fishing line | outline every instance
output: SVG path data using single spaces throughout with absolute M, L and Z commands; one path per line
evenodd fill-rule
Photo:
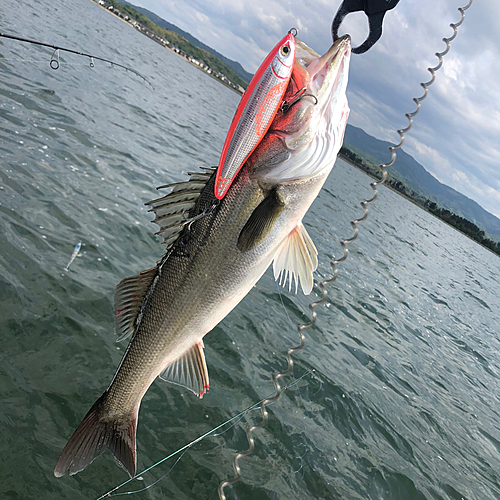
M 291 325 L 295 330 L 296 325 L 292 320 L 284 303 L 282 294 L 277 282 L 276 281 L 278 294 L 280 298 L 281 303 L 287 317 Z M 305 399 L 302 394 L 298 385 L 297 390 L 302 401 L 303 406 L 306 417 L 310 419 L 309 413 L 304 403 Z M 323 384 L 322 380 L 316 376 L 316 378 L 319 382 L 319 389 L 311 395 L 314 396 L 319 393 L 322 388 Z M 312 445 L 321 452 L 325 451 L 317 446 L 314 442 L 310 441 Z M 305 423 L 304 425 L 304 433 L 306 433 Z M 304 446 L 305 446 L 304 440 L 302 437 Z M 311 399 L 309 396 L 309 402 Z
M 126 495 L 131 495 L 135 493 L 140 493 L 141 491 L 145 491 L 152 487 L 166 477 L 171 473 L 173 469 L 184 455 L 186 454 L 188 450 L 187 449 L 182 452 L 181 456 L 177 459 L 170 469 L 158 479 L 152 483 L 139 490 L 127 491 L 126 491 L 122 493 L 116 493 L 113 495 L 107 495 L 108 497 L 111 496 L 118 497 Z
M 212 437 L 216 437 L 220 436 L 228 431 L 239 423 L 244 417 L 244 415 L 242 415 L 242 416 L 233 422 L 228 428 L 221 432 L 216 434 L 213 434 Z M 252 411 L 254 410 L 249 410 Z M 256 409 L 255 407 L 254 409 Z
M 149 485 L 145 486 L 145 487 L 140 489 L 127 492 L 119 493 L 117 493 L 113 495 L 106 495 L 109 496 L 120 496 L 129 495 L 141 492 L 146 490 L 154 486 L 159 482 L 165 478 L 174 468 L 188 450 L 189 449 L 185 449 L 172 466 L 165 474 L 155 481 Z
M 49 62 L 50 67 L 55 70 L 59 69 L 60 66 L 59 51 L 62 51 L 81 56 L 89 58 L 89 66 L 93 69 L 95 66 L 95 59 L 109 64 L 113 67 L 115 66 L 131 72 L 142 79 L 154 89 L 154 87 L 147 78 L 137 71 L 129 67 L 101 57 L 81 52 L 34 40 L 24 38 L 13 35 L 9 35 L 4 33 L 0 33 L 0 37 L 31 44 L 54 49 Z
M 177 450 L 155 463 L 136 475 L 134 478 L 130 478 L 97 498 L 96 500 L 101 500 L 108 497 L 130 494 L 145 490 L 154 485 L 166 476 L 171 471 L 186 452 L 196 444 L 211 435 L 212 437 L 220 435 L 227 431 L 235 425 L 247 414 L 252 411 L 259 409 L 262 402 L 269 398 L 270 395 L 258 402 L 253 404 L 234 416 Z M 183 454 L 179 457 L 169 471 L 159 479 L 150 485 L 140 490 L 114 494 L 115 492 L 135 479 L 141 476 L 179 453 Z M 309 374 L 314 373 L 315 369 L 310 369 L 292 383 L 284 387 L 283 390 L 286 390 L 296 385 Z M 218 434 L 212 434 L 231 422 L 234 422 L 229 428 Z
M 353 236 L 340 242 L 343 252 L 343 257 L 329 262 L 333 272 L 332 277 L 317 284 L 321 292 L 320 299 L 308 305 L 311 315 L 310 323 L 301 324 L 296 327 L 299 335 L 300 345 L 288 349 L 285 354 L 287 365 L 287 370 L 273 375 L 273 380 L 276 392 L 270 397 L 263 401 L 260 406 L 262 419 L 260 423 L 252 426 L 247 431 L 248 449 L 237 454 L 234 459 L 233 466 L 235 474 L 234 478 L 220 483 L 218 490 L 220 500 L 227 500 L 223 488 L 236 484 L 241 479 L 241 469 L 239 465 L 239 460 L 252 454 L 255 448 L 253 434 L 255 430 L 265 427 L 269 418 L 265 406 L 267 401 L 275 401 L 280 397 L 282 389 L 279 383 L 279 379 L 292 373 L 293 369 L 293 360 L 290 356 L 304 348 L 305 338 L 303 331 L 315 325 L 317 316 L 315 309 L 326 302 L 328 297 L 326 286 L 331 284 L 337 279 L 338 273 L 337 266 L 346 260 L 349 252 L 347 246 L 355 241 L 358 235 L 358 225 L 366 220 L 368 216 L 368 206 L 376 200 L 378 194 L 377 187 L 384 184 L 387 178 L 387 168 L 393 165 L 396 159 L 396 150 L 402 147 L 406 133 L 412 128 L 413 120 L 420 110 L 420 104 L 426 97 L 428 93 L 428 87 L 435 81 L 435 72 L 442 68 L 443 58 L 450 49 L 450 42 L 457 36 L 457 29 L 463 22 L 465 18 L 465 12 L 472 4 L 474 0 L 469 0 L 467 6 L 457 8 L 461 15 L 459 22 L 449 24 L 453 31 L 452 37 L 442 39 L 446 46 L 444 52 L 436 52 L 439 62 L 434 68 L 427 68 L 431 75 L 430 81 L 419 84 L 424 90 L 423 96 L 412 99 L 418 105 L 414 112 L 405 114 L 409 124 L 406 128 L 397 130 L 400 137 L 400 143 L 388 148 L 391 153 L 391 162 L 378 165 L 383 175 L 380 180 L 370 183 L 373 193 L 373 197 L 359 203 L 364 211 L 363 216 L 350 222 L 354 232 Z

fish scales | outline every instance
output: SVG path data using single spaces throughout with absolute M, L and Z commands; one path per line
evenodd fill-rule
M 110 388 L 110 395 L 119 408 L 129 405 L 139 397 L 133 389 L 129 379 L 153 381 L 164 366 L 175 360 L 217 324 L 226 314 L 227 302 L 238 302 L 260 277 L 270 264 L 277 246 L 290 230 L 286 214 L 267 242 L 244 254 L 237 248 L 238 236 L 251 214 L 264 198 L 264 191 L 246 175 L 238 177 L 234 187 L 224 198 L 215 212 L 196 221 L 178 242 L 167 259 L 161 264 L 157 281 L 154 285 L 154 294 L 150 295 L 143 309 L 143 317 L 118 374 Z M 293 197 L 295 189 L 303 192 L 303 183 L 317 184 L 318 188 L 312 191 L 313 200 L 322 182 L 320 178 L 282 187 L 283 196 L 288 200 L 286 211 L 295 218 L 299 212 Z M 189 218 L 199 214 L 215 201 L 213 194 L 213 176 L 211 182 L 206 186 L 196 210 L 190 212 Z M 146 383 L 144 390 L 140 390 L 140 398 L 150 384 Z

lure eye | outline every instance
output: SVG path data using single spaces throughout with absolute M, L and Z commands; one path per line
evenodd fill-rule
M 280 51 L 282 56 L 288 56 L 290 53 L 290 48 L 288 43 L 286 44 L 285 44 L 281 47 Z

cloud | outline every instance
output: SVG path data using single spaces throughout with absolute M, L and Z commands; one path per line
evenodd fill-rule
M 419 141 L 413 137 L 410 136 L 405 139 L 405 149 L 411 154 L 412 150 L 417 152 L 420 157 L 427 158 L 427 164 L 432 164 L 436 170 L 441 171 L 449 171 L 452 167 L 451 162 L 446 158 L 438 151 Z
M 209 22 L 209 17 L 205 15 L 200 12 L 196 12 L 196 16 L 199 21 L 204 24 L 208 24 Z

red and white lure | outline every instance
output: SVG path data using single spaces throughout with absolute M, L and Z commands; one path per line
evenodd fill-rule
M 283 97 L 292 73 L 296 50 L 295 41 L 296 30 L 293 29 L 275 46 L 265 59 L 253 77 L 239 104 L 225 140 L 217 171 L 214 192 L 217 199 L 223 199 L 237 173 L 265 135 L 282 103 Z

